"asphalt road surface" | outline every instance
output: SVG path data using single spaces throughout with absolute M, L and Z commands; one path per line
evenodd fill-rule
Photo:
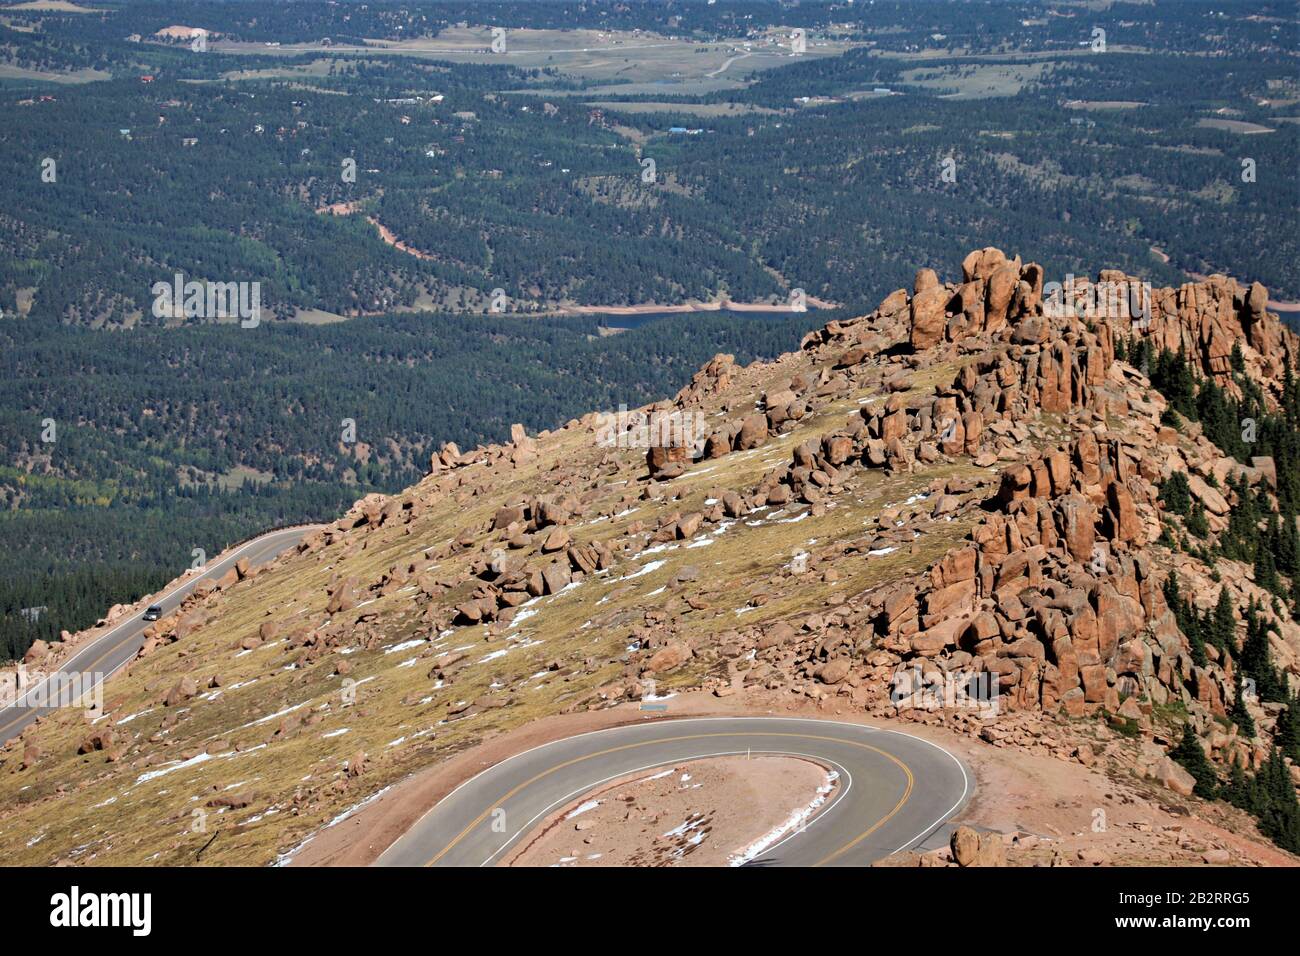
M 0 711 L 0 744 L 18 734 L 38 717 L 53 711 L 49 706 L 32 706 L 37 700 L 54 698 L 60 689 L 78 686 L 82 688 L 93 686 L 91 675 L 100 674 L 105 679 L 135 658 L 144 641 L 143 632 L 148 625 L 140 612 L 120 622 L 105 634 L 83 647 L 53 675 L 27 689 L 18 701 Z M 296 527 L 268 533 L 235 549 L 168 593 L 160 601 L 165 614 L 175 609 L 201 579 L 221 579 L 241 558 L 248 557 L 251 566 L 263 564 L 297 544 L 314 527 Z
M 546 818 L 599 785 L 619 777 L 696 758 L 742 754 L 796 755 L 814 758 L 839 773 L 838 786 L 830 800 L 804 828 L 777 843 L 748 865 L 863 865 L 923 843 L 948 821 L 971 795 L 970 779 L 962 763 L 940 746 L 902 732 L 826 720 L 773 717 L 663 719 L 575 736 L 525 751 L 487 769 L 454 790 L 381 855 L 378 866 L 479 866 L 497 864 L 508 850 Z

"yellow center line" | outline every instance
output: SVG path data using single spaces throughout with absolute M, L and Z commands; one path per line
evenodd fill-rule
M 898 813 L 910 798 L 914 784 L 914 776 L 906 764 L 893 755 L 875 748 L 871 748 L 891 760 L 902 769 L 906 777 L 907 783 L 904 791 L 898 802 L 892 810 L 868 829 L 864 831 L 851 841 L 816 863 L 815 866 L 819 867 L 829 863 L 851 849 L 880 828 Z
M 93 674 L 94 668 L 112 654 L 123 646 L 123 642 L 116 642 L 113 646 L 98 656 L 91 663 L 84 665 L 79 665 L 75 671 L 57 671 L 56 674 L 62 673 L 69 674 Z M 191 587 L 201 581 L 209 579 L 220 570 L 219 565 L 188 583 L 183 584 L 170 594 L 164 596 L 161 600 L 166 600 L 183 590 L 187 585 Z M 5 733 L 22 721 L 27 715 L 26 711 L 37 708 L 23 708 L 18 714 L 0 726 L 0 734 Z M 132 638 L 145 628 L 143 627 L 128 636 Z M 98 640 L 102 641 L 111 636 L 111 631 Z M 134 623 L 146 625 L 150 622 L 138 621 Z M 116 626 L 121 627 L 130 621 Z M 49 678 L 44 679 L 48 682 Z
M 55 674 L 89 674 L 93 676 L 95 667 L 115 651 L 121 648 L 120 642 L 107 650 L 88 665 L 80 665 L 76 671 L 59 671 Z M 13 718 L 0 728 L 0 733 L 4 733 L 22 721 L 27 715 L 28 710 L 35 711 L 35 707 L 24 708 Z M 45 678 L 47 684 L 50 678 Z
M 571 759 L 548 769 L 517 785 L 476 817 L 424 866 L 434 865 L 458 844 L 499 806 L 539 780 L 573 765 L 606 755 L 647 746 L 691 740 L 727 737 L 790 737 L 802 739 L 827 741 L 866 749 L 885 757 L 902 769 L 907 782 L 903 795 L 891 811 L 851 841 L 816 864 L 820 866 L 843 854 L 876 831 L 898 813 L 909 799 L 913 789 L 914 777 L 908 766 L 895 756 L 868 744 L 832 737 L 797 733 L 751 731 L 698 734 L 665 738 L 618 746 Z M 679 758 L 688 761 L 694 758 Z
M 188 587 L 192 589 L 194 585 L 203 580 L 211 579 L 220 572 L 224 573 L 221 568 L 221 564 L 234 564 L 242 557 L 249 557 L 250 563 L 259 562 L 265 556 L 267 548 L 277 544 L 279 537 L 302 531 L 296 527 L 268 535 L 264 541 L 264 546 L 252 556 L 236 551 L 219 564 L 188 582 L 183 583 L 171 592 L 163 595 L 158 601 L 164 601 L 179 594 Z M 115 651 L 122 647 L 122 643 L 117 643 L 87 665 L 79 665 L 75 671 L 59 671 L 55 673 L 70 673 L 93 674 L 93 669 Z M 38 709 L 33 707 L 19 708 L 15 715 L 0 725 L 0 734 L 6 734 L 27 718 L 28 712 Z M 110 637 L 114 631 L 130 622 L 125 622 L 116 626 L 97 641 L 102 641 Z M 94 646 L 92 642 L 82 653 Z M 135 623 L 146 624 L 147 622 L 139 621 Z M 130 636 L 137 636 L 138 630 Z M 16 703 L 10 707 L 17 707 Z M 277 550 L 276 555 L 282 552 Z M 255 542 L 249 542 L 250 546 Z

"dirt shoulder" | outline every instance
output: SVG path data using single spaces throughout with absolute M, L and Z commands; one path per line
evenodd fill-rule
M 457 786 L 488 767 L 518 753 L 569 736 L 643 721 L 709 716 L 786 716 L 829 719 L 908 732 L 946 748 L 965 763 L 974 780 L 974 795 L 955 821 L 1002 833 L 1011 863 L 1071 865 L 1202 865 L 1295 866 L 1299 859 L 1278 849 L 1258 835 L 1249 819 L 1228 807 L 1179 796 L 1149 783 L 1079 763 L 1014 747 L 994 747 L 973 736 L 910 720 L 875 720 L 834 704 L 766 699 L 756 694 L 717 698 L 700 692 L 673 697 L 666 715 L 639 711 L 636 704 L 544 719 L 498 737 L 411 776 L 350 817 L 317 833 L 291 856 L 290 865 L 362 866 L 371 864 L 392 843 Z M 908 855 L 891 861 L 898 864 L 919 863 L 919 855 Z
M 608 867 L 613 866 L 727 866 L 756 855 L 817 813 L 832 795 L 837 784 L 829 769 L 806 758 L 782 756 L 732 756 L 683 761 L 654 771 L 644 771 L 601 786 L 570 802 L 533 831 L 505 863 L 510 866 Z

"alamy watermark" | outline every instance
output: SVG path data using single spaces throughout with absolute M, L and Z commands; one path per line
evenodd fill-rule
M 935 669 L 925 672 L 918 663 L 895 671 L 891 682 L 890 701 L 898 710 L 917 709 L 921 710 L 960 709 L 976 711 L 982 718 L 996 717 L 1000 711 L 999 675 L 988 671 L 957 670 L 946 672 Z
M 50 926 L 57 928 L 99 928 L 110 927 L 130 929 L 134 937 L 150 936 L 151 929 L 152 894 L 147 892 L 82 892 L 78 885 L 72 885 L 69 892 L 53 894 L 50 898 Z
M 1052 281 L 1045 284 L 1043 290 L 1043 309 L 1048 318 L 1060 318 L 1070 315 L 1086 319 L 1130 319 L 1136 329 L 1147 329 L 1151 324 L 1153 292 L 1151 283 L 1134 280 L 1087 282 L 1067 273 L 1064 283 Z
M 0 674 L 0 707 L 14 706 L 28 709 L 81 708 L 90 711 L 103 712 L 103 687 L 106 675 L 98 672 L 47 672 L 29 669 L 20 663 L 16 671 Z
M 632 448 L 677 447 L 689 449 L 693 458 L 702 454 L 708 428 L 707 417 L 701 410 L 674 410 L 670 412 L 655 412 L 629 411 L 626 405 L 620 405 L 616 413 L 599 413 L 596 430 L 597 444 L 602 447 Z
M 230 282 L 186 281 L 182 273 L 176 273 L 172 282 L 158 281 L 150 288 L 154 297 L 152 312 L 156 318 L 197 318 L 208 319 L 239 318 L 241 328 L 253 328 L 259 325 L 261 316 L 261 296 L 260 281 Z

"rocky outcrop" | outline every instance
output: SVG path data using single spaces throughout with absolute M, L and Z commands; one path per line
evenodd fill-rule
M 1114 334 L 1128 338 L 1149 340 L 1157 352 L 1163 349 L 1184 354 L 1196 361 L 1203 373 L 1232 388 L 1230 363 L 1234 345 L 1241 349 L 1242 357 L 1255 381 L 1281 380 L 1287 367 L 1294 368 L 1300 355 L 1300 339 L 1273 314 L 1267 311 L 1268 292 L 1258 281 L 1246 288 L 1230 277 L 1215 274 L 1201 281 L 1186 283 L 1177 288 L 1159 288 L 1133 302 L 1131 296 L 1116 296 L 1119 308 L 1092 308 L 1094 320 L 1109 326 Z M 1140 281 L 1117 270 L 1101 271 L 1096 284 L 1080 279 L 1067 294 L 1067 300 L 1097 302 L 1096 288 L 1140 287 Z M 1149 310 L 1140 307 L 1149 300 Z

